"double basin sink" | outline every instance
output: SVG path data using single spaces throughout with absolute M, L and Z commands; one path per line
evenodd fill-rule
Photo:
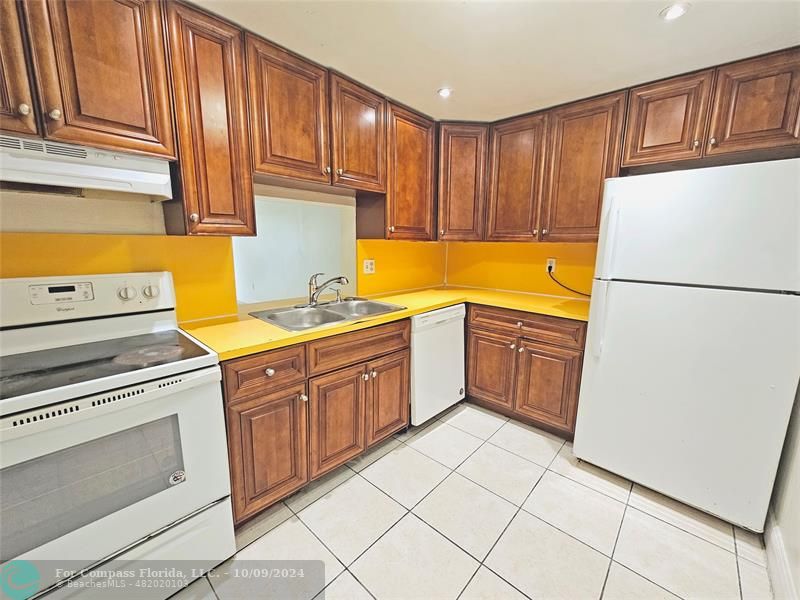
M 250 315 L 289 331 L 301 331 L 325 325 L 350 321 L 365 317 L 369 317 L 394 312 L 406 308 L 397 305 L 375 301 L 359 299 L 349 299 L 338 302 L 333 302 L 311 306 L 278 308 L 250 313 Z

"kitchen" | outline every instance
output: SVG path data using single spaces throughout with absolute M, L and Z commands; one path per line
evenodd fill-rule
M 800 352 L 800 9 L 797 3 L 382 3 L 135 0 L 2 0 L 0 146 L 0 589 L 9 598 L 51 597 L 210 598 L 797 598 L 800 570 L 797 396 Z M 120 588 L 130 565 L 150 569 L 134 592 Z M 560 38 L 579 40 L 555 62 L 542 52 Z M 611 26 L 641 49 L 623 52 L 604 32 Z M 265 581 L 261 569 L 305 574 Z

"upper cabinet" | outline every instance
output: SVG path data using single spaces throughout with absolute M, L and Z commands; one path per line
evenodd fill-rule
M 439 133 L 438 225 L 439 226 L 438 239 L 448 241 L 456 241 L 481 240 L 483 236 L 486 186 L 486 166 L 488 146 L 488 124 L 441 123 Z
M 492 125 L 490 137 L 490 178 L 487 214 L 487 240 L 512 241 L 533 241 L 538 239 L 538 213 L 541 197 L 545 148 L 546 114 L 540 113 L 535 115 L 520 117 Z
M 393 104 L 389 104 L 388 117 L 388 171 L 386 203 L 387 239 L 435 240 L 434 218 L 435 124 L 432 120 Z
M 548 115 L 547 165 L 540 223 L 540 237 L 546 241 L 594 241 L 598 238 L 604 179 L 618 176 L 626 92 L 621 92 L 563 106 L 550 111 Z
M 34 68 L 37 82 L 45 137 L 57 140 L 175 158 L 175 152 L 161 4 L 146 0 L 30 0 L 25 2 Z
M 328 71 L 249 33 L 246 37 L 247 50 L 250 126 L 254 169 L 258 173 L 325 183 L 331 183 L 331 168 L 329 142 Z
M 702 156 L 714 78 L 714 69 L 704 71 L 631 89 L 629 98 L 623 167 L 696 158 Z
M 170 2 L 168 6 L 169 33 L 177 123 L 179 160 L 177 172 L 180 190 L 179 198 L 165 205 L 168 231 L 175 233 L 249 235 L 255 234 L 254 202 L 246 98 L 243 32 L 229 23 L 183 4 Z
M 0 0 L 0 129 L 23 134 L 38 134 L 38 126 L 36 118 L 33 90 L 26 66 L 22 24 L 20 18 L 20 4 L 13 0 Z
M 706 154 L 713 155 L 743 151 L 800 145 L 800 48 L 762 57 L 730 64 L 717 69 L 717 83 L 710 123 Z
M 331 74 L 330 82 L 332 130 L 333 184 L 363 190 L 379 192 L 386 192 L 386 110 L 386 100 L 381 96 L 355 83 L 336 74 Z

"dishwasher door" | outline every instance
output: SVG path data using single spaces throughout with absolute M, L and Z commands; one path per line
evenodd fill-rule
M 411 425 L 418 425 L 430 419 L 461 400 L 465 397 L 465 353 L 464 328 L 465 306 L 461 304 L 411 317 Z

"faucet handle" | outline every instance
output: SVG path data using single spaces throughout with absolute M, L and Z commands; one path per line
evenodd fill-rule
M 318 277 L 319 277 L 325 273 L 323 272 L 319 272 L 314 274 L 309 278 L 309 285 L 312 286 L 316 286 L 318 283 Z

